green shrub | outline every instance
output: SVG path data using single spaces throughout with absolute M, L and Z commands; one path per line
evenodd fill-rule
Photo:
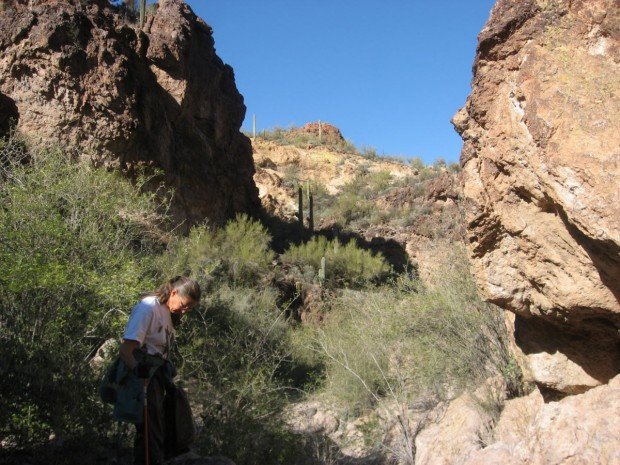
M 362 148 L 361 155 L 366 158 L 373 160 L 375 160 L 379 158 L 376 148 L 368 146 L 363 146 Z
M 230 220 L 223 229 L 213 229 L 205 225 L 193 227 L 187 237 L 176 237 L 169 246 L 168 252 L 163 258 L 161 267 L 170 270 L 177 274 L 191 275 L 200 281 L 206 278 L 214 278 L 220 281 L 230 280 L 235 285 L 252 284 L 257 282 L 262 276 L 268 272 L 275 253 L 269 248 L 271 239 L 266 229 L 258 222 L 243 214 L 238 214 L 235 220 Z
M 499 309 L 480 301 L 468 271 L 464 254 L 459 251 L 448 261 L 449 265 L 441 274 L 443 281 L 433 289 L 426 289 L 417 281 L 403 276 L 395 283 L 368 291 L 348 291 L 334 301 L 322 327 L 317 329 L 312 347 L 323 355 L 326 368 L 324 393 L 354 411 L 360 411 L 386 399 L 400 403 L 423 402 L 433 403 L 456 395 L 465 387 L 479 382 L 490 375 L 508 373 L 511 365 L 502 313 Z
M 390 269 L 382 257 L 360 248 L 353 241 L 343 244 L 336 240 L 329 241 L 325 237 L 319 236 L 303 244 L 291 246 L 281 257 L 283 262 L 294 265 L 300 268 L 309 265 L 318 273 L 323 256 L 326 260 L 326 283 L 334 286 L 349 285 L 360 286 L 368 283 L 386 274 Z
M 374 203 L 364 199 L 353 193 L 346 192 L 339 195 L 328 211 L 328 216 L 335 218 L 343 227 L 356 221 L 362 220 L 369 217 L 373 209 Z
M 0 399 L 0 438 L 9 437 L 19 446 L 46 441 L 51 432 L 66 439 L 109 426 L 108 418 L 96 398 L 96 376 L 87 362 L 93 351 L 103 340 L 120 334 L 124 320 L 123 312 L 130 308 L 139 293 L 152 288 L 153 269 L 147 256 L 154 246 L 152 231 L 159 219 L 154 213 L 156 206 L 152 196 L 139 193 L 139 189 L 116 174 L 70 162 L 60 150 L 28 153 L 29 165 L 14 164 L 0 185 L 0 268 Z
M 188 314 L 179 339 L 179 350 L 183 363 L 179 364 L 184 378 L 192 381 L 188 385 L 193 402 L 201 407 L 200 414 L 204 423 L 197 444 L 204 455 L 226 455 L 240 465 L 259 463 L 290 463 L 297 448 L 294 438 L 282 425 L 278 415 L 287 401 L 287 395 L 304 386 L 295 384 L 291 377 L 296 368 L 291 357 L 293 349 L 289 336 L 290 328 L 283 310 L 276 305 L 277 294 L 273 289 L 231 288 L 223 284 L 209 296 L 204 307 Z
M 414 157 L 409 160 L 411 167 L 420 171 L 425 168 L 426 165 L 420 157 Z

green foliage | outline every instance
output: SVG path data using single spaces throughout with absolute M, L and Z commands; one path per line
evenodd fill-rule
M 438 286 L 426 290 L 420 282 L 405 275 L 386 283 L 389 268 L 383 258 L 357 246 L 353 240 L 345 244 L 319 236 L 304 244 L 292 246 L 280 257 L 283 265 L 278 270 L 269 234 L 261 224 L 242 214 L 219 230 L 202 224 L 193 228 L 185 238 L 172 234 L 166 249 L 159 241 L 161 218 L 154 195 L 140 193 L 145 178 L 133 184 L 115 174 L 68 160 L 61 151 L 31 152 L 19 140 L 0 141 L 0 308 L 0 438 L 21 447 L 45 443 L 51 432 L 74 444 L 84 437 L 103 438 L 111 436 L 110 414 L 96 398 L 97 372 L 88 364 L 94 350 L 106 339 L 119 336 L 139 293 L 153 289 L 165 275 L 184 274 L 196 278 L 206 292 L 201 306 L 186 316 L 177 338 L 176 362 L 182 379 L 203 421 L 198 446 L 205 455 L 229 455 L 238 465 L 257 463 L 292 463 L 309 442 L 288 432 L 280 420 L 283 407 L 309 390 L 332 398 L 356 412 L 392 399 L 403 405 L 446 398 L 489 374 L 498 373 L 518 385 L 521 373 L 507 354 L 501 316 L 496 309 L 478 300 L 461 252 L 455 253 Z M 348 224 L 369 221 L 415 221 L 435 215 L 427 203 L 412 203 L 381 216 L 374 212 L 375 201 L 389 190 L 410 185 L 423 196 L 425 182 L 441 171 L 431 166 L 408 180 L 393 180 L 388 172 L 360 172 L 336 201 L 321 184 L 311 183 L 316 206 Z M 328 309 L 322 322 L 298 327 L 287 319 L 293 298 L 272 286 L 283 274 L 317 282 L 323 257 L 327 268 L 320 297 L 322 308 Z M 362 428 L 372 444 L 378 442 L 381 429 L 373 420 Z M 450 211 L 432 217 L 447 228 L 453 227 Z
M 252 285 L 268 272 L 274 254 L 270 247 L 270 236 L 264 227 L 258 222 L 243 214 L 238 214 L 235 220 L 228 222 L 225 228 L 217 230 L 204 225 L 192 228 L 188 237 L 176 237 L 170 244 L 168 253 L 163 257 L 162 268 L 170 269 L 173 273 L 188 275 L 200 280 L 207 278 L 223 281 L 229 281 L 236 285 Z
M 334 301 L 324 326 L 317 329 L 311 349 L 321 353 L 327 366 L 323 392 L 354 411 L 360 411 L 380 402 L 385 398 L 402 402 L 434 402 L 453 396 L 466 386 L 479 382 L 491 374 L 512 373 L 514 366 L 508 354 L 505 328 L 500 310 L 479 300 L 468 272 L 463 253 L 456 251 L 449 267 L 442 274 L 443 280 L 436 288 L 426 289 L 417 281 L 403 276 L 393 284 L 372 290 L 348 291 Z
M 301 368 L 293 364 L 291 356 L 294 350 L 289 337 L 290 327 L 285 316 L 285 309 L 279 308 L 276 302 L 278 294 L 272 289 L 230 288 L 224 284 L 210 295 L 205 307 L 189 314 L 180 338 L 180 349 L 183 360 L 182 371 L 184 378 L 193 380 L 189 386 L 193 399 L 203 407 L 201 415 L 204 421 L 199 441 L 201 451 L 206 455 L 225 455 L 232 458 L 239 464 L 266 463 L 291 463 L 291 457 L 296 451 L 293 436 L 282 427 L 278 414 L 287 401 L 287 394 L 294 387 L 304 387 L 293 379 L 293 373 Z
M 360 248 L 353 241 L 343 244 L 336 239 L 330 241 L 320 235 L 303 244 L 291 246 L 281 257 L 283 262 L 296 266 L 301 269 L 305 266 L 311 266 L 316 277 L 321 266 L 321 259 L 325 256 L 326 266 L 325 282 L 332 286 L 346 285 L 361 286 L 383 276 L 388 273 L 389 267 L 381 256 Z
M 415 169 L 420 170 L 424 169 L 426 165 L 420 157 L 414 157 L 409 160 L 411 167 Z
M 345 192 L 338 196 L 332 207 L 329 209 L 329 216 L 334 218 L 343 226 L 349 225 L 356 221 L 367 219 L 373 210 L 374 203 L 368 200 L 360 199 L 356 194 L 349 192 Z
M 333 218 L 342 226 L 350 226 L 363 227 L 372 223 L 372 215 L 376 210 L 375 199 L 389 188 L 393 181 L 389 172 L 383 171 L 378 171 L 374 172 L 364 172 L 360 173 L 352 180 L 343 187 L 341 192 L 334 200 L 326 215 Z
M 97 376 L 88 364 L 89 356 L 105 338 L 117 336 L 122 328 L 122 310 L 130 308 L 138 293 L 152 287 L 147 256 L 153 245 L 151 229 L 159 219 L 154 213 L 156 206 L 152 197 L 144 194 L 118 175 L 72 162 L 59 150 L 29 153 L 30 164 L 14 164 L 4 171 L 5 176 L 0 187 L 0 265 L 0 355 L 0 437 L 10 437 L 20 444 L 44 441 L 52 431 L 64 437 L 88 433 L 107 424 L 93 384 Z M 9 141 L 8 146 L 20 146 Z
M 375 160 L 379 157 L 376 148 L 368 146 L 369 147 L 363 146 L 365 147 L 362 147 L 361 155 L 366 158 L 373 160 Z

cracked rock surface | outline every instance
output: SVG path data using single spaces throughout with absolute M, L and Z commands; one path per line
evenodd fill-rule
M 469 253 L 479 287 L 490 301 L 516 314 L 516 339 L 529 362 L 530 377 L 542 388 L 566 394 L 575 394 L 607 382 L 620 371 L 620 106 L 619 66 L 620 10 L 613 0 L 522 0 L 498 0 L 488 22 L 480 34 L 471 93 L 464 108 L 452 119 L 464 142 L 462 158 Z
M 31 139 L 44 142 L 56 142 L 101 165 L 123 170 L 131 175 L 139 166 L 150 166 L 162 171 L 165 183 L 175 191 L 174 214 L 189 224 L 208 218 L 215 223 L 221 223 L 238 211 L 249 212 L 259 207 L 258 194 L 252 178 L 254 171 L 250 141 L 239 131 L 246 109 L 235 84 L 233 69 L 216 56 L 211 28 L 194 14 L 182 0 L 160 0 L 149 12 L 145 26 L 141 29 L 106 0 L 81 1 L 77 0 L 18 0 L 3 3 L 0 12 L 0 110 L 0 130 L 7 126 L 6 115 L 17 121 L 17 129 Z

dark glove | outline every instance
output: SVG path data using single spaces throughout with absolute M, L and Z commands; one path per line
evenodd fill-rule
M 150 371 L 152 367 L 153 366 L 145 362 L 140 362 L 133 368 L 133 372 L 138 378 L 142 378 L 146 379 L 150 377 Z

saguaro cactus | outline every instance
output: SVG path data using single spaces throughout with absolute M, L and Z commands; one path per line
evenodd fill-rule
M 299 186 L 298 191 L 298 221 L 299 219 L 300 228 L 303 229 L 303 223 L 304 225 L 303 216 L 303 191 L 301 186 Z
M 146 10 L 146 0 L 140 0 L 139 10 L 140 16 L 140 28 L 144 27 L 145 22 Z
M 309 229 L 311 234 L 313 234 L 314 230 L 314 204 L 313 195 L 310 191 L 309 198 Z

